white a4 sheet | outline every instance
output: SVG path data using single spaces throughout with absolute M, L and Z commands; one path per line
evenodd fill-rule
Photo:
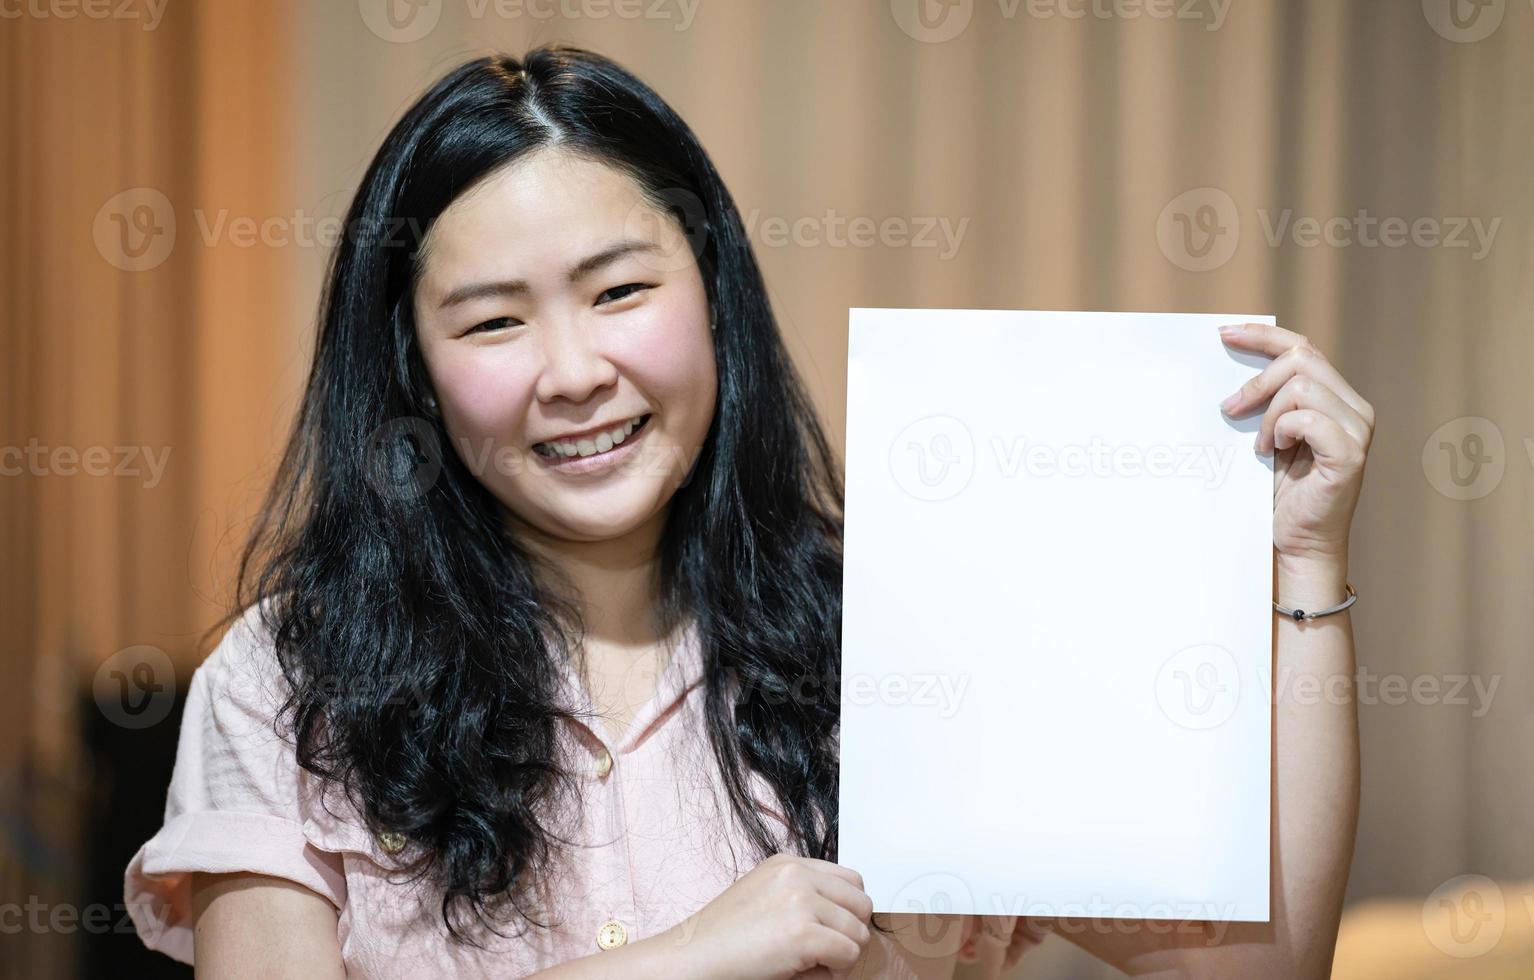
M 1225 347 L 1216 330 L 1221 323 L 1273 322 L 1271 315 L 859 309 L 849 313 L 839 861 L 861 873 L 877 911 L 1260 921 L 1269 917 L 1273 463 L 1254 451 L 1260 412 L 1232 421 L 1218 404 L 1269 361 Z

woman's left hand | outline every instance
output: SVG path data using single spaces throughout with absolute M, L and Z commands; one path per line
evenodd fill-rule
M 1228 416 L 1241 417 L 1268 403 L 1257 437 L 1257 452 L 1275 452 L 1274 543 L 1280 564 L 1331 566 L 1345 571 L 1350 524 L 1359 496 L 1375 419 L 1374 411 L 1306 337 L 1276 326 L 1250 323 L 1221 329 L 1222 340 L 1231 348 L 1276 358 L 1221 405 Z

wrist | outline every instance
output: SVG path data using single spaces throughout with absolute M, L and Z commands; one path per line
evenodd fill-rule
M 1331 606 L 1346 598 L 1347 568 L 1347 555 L 1319 557 L 1297 557 L 1278 554 L 1276 558 L 1276 601 L 1288 607 L 1319 608 Z
M 656 970 L 643 975 L 669 978 L 684 978 L 688 980 L 715 980 L 714 972 L 706 956 L 702 956 L 693 941 L 696 923 L 692 918 L 688 918 L 666 930 L 641 942 L 647 947 L 647 962 L 655 965 Z

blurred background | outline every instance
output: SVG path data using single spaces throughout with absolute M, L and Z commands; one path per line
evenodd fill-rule
M 231 566 L 294 409 L 309 357 L 323 268 L 354 187 L 390 125 L 428 83 L 466 57 L 561 39 L 608 53 L 652 84 L 695 128 L 736 196 L 767 277 L 784 333 L 837 441 L 843 436 L 848 306 L 1265 312 L 1315 340 L 1378 411 L 1379 423 L 1352 545 L 1363 750 L 1363 809 L 1335 977 L 1534 977 L 1534 548 L 1534 184 L 1534 0 L 262 0 L 4 0 L 0 7 L 0 565 L 0 976 L 189 976 L 189 971 L 141 949 L 122 908 L 121 870 L 161 820 L 183 686 L 212 643 L 201 634 L 228 605 Z M 1023 960 L 1018 975 L 1052 978 L 1116 976 L 1057 937 Z

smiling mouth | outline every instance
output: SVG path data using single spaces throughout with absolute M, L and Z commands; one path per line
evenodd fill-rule
M 628 420 L 608 430 L 595 435 L 572 440 L 555 440 L 533 445 L 534 452 L 545 459 L 556 463 L 571 459 L 578 459 L 604 454 L 632 438 L 641 431 L 651 418 L 651 412 Z

